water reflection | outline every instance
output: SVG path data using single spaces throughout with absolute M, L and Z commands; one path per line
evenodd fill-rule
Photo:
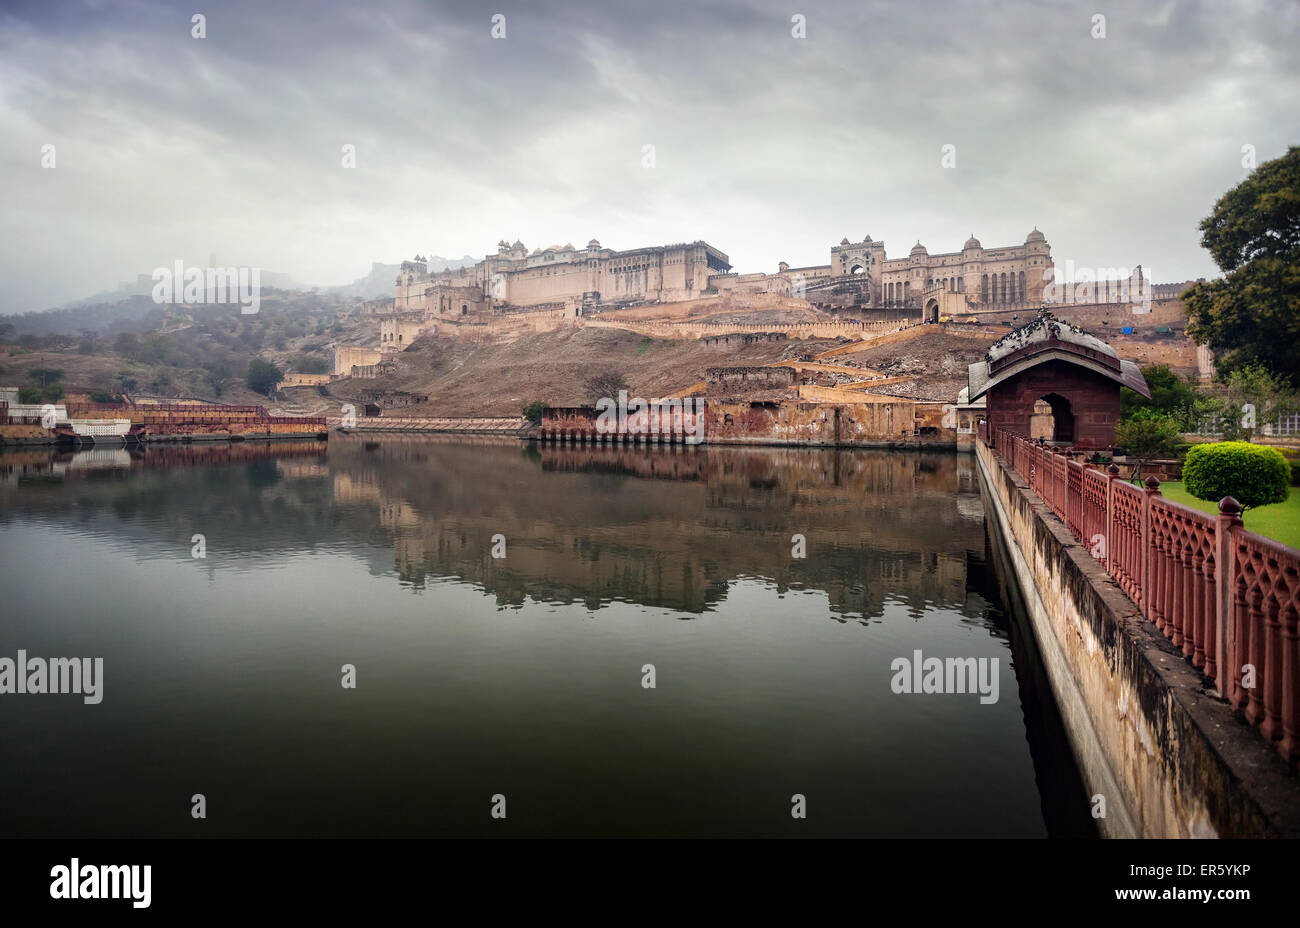
M 1084 832 L 1082 800 L 1028 633 L 1007 618 L 1005 580 L 986 534 L 979 488 L 969 459 L 949 454 L 746 448 L 539 447 L 493 437 L 332 436 L 329 442 L 164 446 L 65 453 L 43 448 L 0 454 L 0 577 L 10 615 L 0 652 L 103 654 L 109 694 L 93 717 L 59 700 L 0 700 L 0 721 L 17 749 L 0 775 L 0 834 L 186 834 L 190 824 L 166 797 L 191 795 L 198 780 L 223 797 L 224 818 L 208 823 L 212 834 L 632 834 L 1033 835 Z M 910 699 L 889 691 L 889 660 L 913 649 L 1000 659 L 1003 701 L 989 707 L 961 697 Z M 480 802 L 488 781 L 519 803 L 508 824 L 488 823 Z M 797 791 L 816 797 L 818 816 L 795 824 L 788 816 L 788 795 Z M 364 685 L 342 698 L 337 673 L 343 660 L 358 666 Z M 648 697 L 638 671 L 649 660 L 660 665 L 661 687 Z M 195 532 L 206 535 L 207 558 L 190 557 Z
M 888 600 L 904 600 L 918 618 L 930 603 L 967 612 L 967 560 L 983 551 L 983 514 L 969 459 L 942 454 L 681 447 L 663 449 L 533 446 L 496 438 L 334 437 L 328 442 L 155 446 L 64 452 L 42 449 L 0 455 L 0 487 L 8 517 L 31 511 L 114 514 L 143 550 L 159 544 L 159 522 L 168 546 L 185 530 L 171 517 L 183 513 L 186 526 L 220 523 L 223 549 L 230 555 L 284 556 L 321 547 L 349 548 L 385 539 L 393 562 L 373 564 L 415 590 L 445 576 L 465 579 L 492 593 L 500 605 L 518 606 L 528 598 L 597 608 L 616 600 L 699 614 L 717 606 L 732 579 L 744 576 L 771 580 L 776 590 L 813 589 L 824 592 L 836 617 L 864 622 L 880 616 Z M 508 558 L 491 557 L 495 536 L 504 536 Z M 805 557 L 794 556 L 802 535 Z

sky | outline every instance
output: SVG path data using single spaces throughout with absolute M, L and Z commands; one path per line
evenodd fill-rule
M 536 247 L 598 240 L 615 250 L 703 239 L 728 254 L 740 273 L 828 263 L 831 245 L 871 235 L 899 258 L 919 239 L 933 253 L 957 251 L 972 233 L 987 247 L 1021 243 L 1034 226 L 1045 232 L 1058 267 L 1143 267 L 1156 283 L 1216 274 L 1196 227 L 1221 195 L 1248 175 L 1250 151 L 1261 164 L 1299 141 L 1300 3 L 1289 0 L 807 2 L 796 0 L 386 2 L 216 2 L 6 2 L 0 9 L 0 215 L 0 313 L 50 308 L 173 264 L 261 267 L 315 285 L 341 284 L 414 254 L 483 257 L 503 239 Z

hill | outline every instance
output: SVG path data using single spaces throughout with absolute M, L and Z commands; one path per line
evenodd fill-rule
M 707 367 L 730 365 L 755 366 L 836 347 L 832 340 L 796 340 L 719 346 L 695 340 L 649 338 L 626 330 L 605 328 L 565 328 L 506 343 L 490 344 L 426 337 L 395 356 L 400 367 L 395 374 L 375 379 L 341 381 L 331 386 L 330 392 L 341 401 L 360 402 L 363 391 L 396 390 L 429 395 L 430 402 L 402 410 L 402 415 L 513 415 L 532 400 L 542 400 L 553 406 L 578 405 L 595 400 L 584 392 L 582 382 L 594 369 L 610 367 L 625 375 L 633 395 L 649 399 L 667 395 L 704 380 Z

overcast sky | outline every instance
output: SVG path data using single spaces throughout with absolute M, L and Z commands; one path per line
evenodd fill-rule
M 1046 234 L 1058 265 L 1144 265 L 1157 283 L 1215 274 L 1195 227 L 1220 194 L 1246 176 L 1241 148 L 1252 144 L 1262 162 L 1300 141 L 1295 100 L 1300 77 L 1300 4 L 1294 0 L 1126 2 L 764 2 L 753 0 L 671 2 L 506 0 L 483 3 L 399 2 L 11 2 L 0 11 L 1 313 L 52 307 L 173 263 L 259 266 L 314 284 L 342 283 L 416 253 L 483 257 L 503 238 L 533 247 L 598 240 L 615 249 L 702 239 L 723 250 L 741 272 L 828 262 L 830 245 L 870 234 L 901 258 L 918 238 L 933 252 L 958 250 L 972 231 L 987 246 L 1020 243 L 1035 224 Z M 206 38 L 191 37 L 193 13 L 206 15 Z M 505 38 L 491 37 L 493 12 L 505 16 Z M 795 13 L 806 16 L 806 39 L 791 36 Z M 355 169 L 342 167 L 344 145 L 355 145 Z M 944 145 L 955 145 L 955 168 L 941 166 Z M 54 145 L 55 168 L 41 167 L 45 145 Z M 1105 15 L 1105 38 L 1092 37 L 1097 12 Z M 645 167 L 645 145 L 654 145 L 654 167 Z

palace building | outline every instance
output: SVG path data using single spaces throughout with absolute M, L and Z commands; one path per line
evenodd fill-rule
M 568 244 L 528 250 L 522 242 L 499 242 L 497 252 L 469 267 L 430 273 L 422 255 L 401 264 L 394 299 L 367 304 L 371 311 L 406 315 L 407 319 L 391 325 L 393 340 L 406 342 L 423 321 L 533 308 L 565 309 L 565 315 L 578 315 L 602 309 L 649 303 L 670 303 L 729 292 L 758 292 L 808 298 L 811 302 L 879 309 L 914 308 L 937 318 L 939 313 L 1036 305 L 1042 300 L 1046 274 L 1054 266 L 1045 236 L 1035 228 L 1022 244 L 986 248 L 972 235 L 958 252 L 932 254 L 918 241 L 904 258 L 889 258 L 884 243 L 867 236 L 857 243 L 845 239 L 830 248 L 829 264 L 793 268 L 782 261 L 776 273 L 734 274 L 727 255 L 703 241 L 614 251 L 593 238 L 583 249 Z
M 563 306 L 575 312 L 613 305 L 689 300 L 707 293 L 711 277 L 731 269 L 727 255 L 703 241 L 620 251 L 605 248 L 594 238 L 581 250 L 569 244 L 528 251 L 521 241 L 499 243 L 497 253 L 469 267 L 430 273 L 422 256 L 401 264 L 393 306 L 380 309 L 400 313 L 418 313 L 428 318 L 471 315 L 511 307 Z

